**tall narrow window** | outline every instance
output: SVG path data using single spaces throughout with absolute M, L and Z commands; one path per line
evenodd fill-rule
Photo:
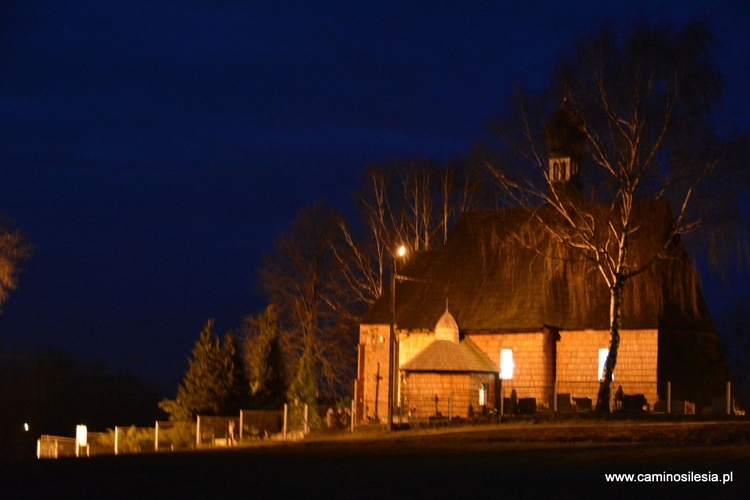
M 599 354 L 598 359 L 599 357 L 598 368 L 598 381 L 602 381 L 604 377 L 604 370 L 607 357 L 609 352 L 609 348 L 599 348 Z
M 501 349 L 500 370 L 500 378 L 504 380 L 509 380 L 513 378 L 514 367 L 513 354 L 512 349 Z

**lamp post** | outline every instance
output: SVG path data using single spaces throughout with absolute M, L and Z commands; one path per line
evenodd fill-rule
M 397 379 L 398 367 L 398 353 L 396 336 L 395 331 L 395 290 L 397 271 L 397 257 L 404 257 L 406 254 L 406 247 L 402 245 L 397 249 L 396 253 L 391 255 L 390 302 L 390 329 L 389 352 L 389 367 L 388 378 L 389 382 L 388 397 L 388 410 L 387 414 L 388 422 L 388 428 L 391 432 L 394 428 L 393 420 L 394 416 L 395 397 L 398 390 Z

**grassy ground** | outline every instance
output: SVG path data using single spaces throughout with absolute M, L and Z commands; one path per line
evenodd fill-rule
M 422 439 L 457 440 L 466 441 L 479 440 L 510 443 L 570 443 L 579 442 L 602 443 L 659 443 L 701 445 L 740 444 L 750 444 L 750 420 L 693 422 L 680 422 L 674 423 L 660 422 L 604 421 L 570 421 L 539 423 L 528 421 L 508 424 L 471 427 L 428 429 L 401 431 L 389 434 L 384 428 L 363 429 L 352 435 L 337 435 L 328 439 L 366 439 L 418 440 Z M 319 440 L 326 440 L 325 435 L 313 437 Z
M 298 442 L 183 453 L 0 463 L 0 489 L 4 498 L 89 496 L 96 498 L 313 498 L 337 497 L 368 498 L 560 498 L 598 494 L 614 497 L 747 498 L 750 487 L 750 422 L 680 423 L 568 422 L 564 423 L 519 423 L 473 428 L 407 431 L 391 433 L 375 426 L 353 434 L 323 434 Z M 731 474 L 732 480 L 724 484 L 705 481 L 682 481 L 675 483 L 607 483 L 605 473 L 664 473 Z

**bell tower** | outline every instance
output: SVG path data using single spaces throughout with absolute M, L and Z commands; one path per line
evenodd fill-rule
M 551 115 L 545 126 L 545 136 L 548 148 L 548 165 L 547 178 L 551 187 L 564 183 L 580 188 L 579 172 L 581 160 L 583 156 L 583 149 L 586 139 L 585 124 L 570 109 L 565 101 L 563 106 Z

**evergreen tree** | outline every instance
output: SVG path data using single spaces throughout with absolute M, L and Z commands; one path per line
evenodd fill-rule
M 222 414 L 227 415 L 231 415 L 238 414 L 240 410 L 250 406 L 250 399 L 249 383 L 246 374 L 245 364 L 242 354 L 236 347 L 234 336 L 230 331 L 225 335 L 222 347 L 222 361 L 225 365 L 226 385 L 228 391 L 222 406 Z
M 223 346 L 212 332 L 214 322 L 210 319 L 203 329 L 193 349 L 188 370 L 178 388 L 176 399 L 163 399 L 158 405 L 168 414 L 171 421 L 191 421 L 198 415 L 224 415 L 238 412 L 248 393 L 244 375 L 242 361 L 237 354 L 232 335 L 226 334 Z
M 279 337 L 278 317 L 275 308 L 270 304 L 263 313 L 256 317 L 250 316 L 246 318 L 242 330 L 245 337 L 245 358 L 248 369 L 249 384 L 254 407 L 262 409 L 278 409 L 285 403 L 286 387 L 284 363 Z
M 294 378 L 291 383 L 288 395 L 288 400 L 313 405 L 317 405 L 318 401 L 318 392 L 315 368 L 315 358 L 314 347 L 310 342 L 306 342 L 302 356 L 298 360 Z

